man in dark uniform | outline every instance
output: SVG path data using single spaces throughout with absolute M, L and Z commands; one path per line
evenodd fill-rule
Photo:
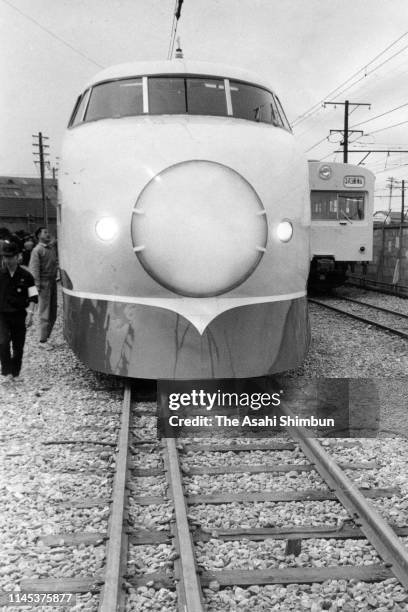
M 18 265 L 19 247 L 15 242 L 4 241 L 1 254 L 5 265 L 0 271 L 0 351 L 1 373 L 3 380 L 17 379 L 21 369 L 26 332 L 26 328 L 32 325 L 34 306 L 38 301 L 38 295 L 33 276 L 25 269 Z

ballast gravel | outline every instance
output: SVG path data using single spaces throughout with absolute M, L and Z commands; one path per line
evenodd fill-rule
M 159 504 L 144 506 L 137 503 L 132 496 L 129 496 L 128 501 L 128 505 L 129 521 L 134 529 L 155 530 L 168 530 L 168 526 L 173 517 L 173 508 L 171 503 Z
M 62 341 L 61 322 L 59 315 L 52 339 L 58 339 L 62 345 L 50 350 L 39 349 L 37 324 L 28 331 L 20 382 L 4 383 L 0 385 L 0 589 L 18 592 L 20 580 L 27 578 L 61 578 L 92 576 L 100 581 L 104 576 L 105 548 L 103 538 L 96 545 L 85 545 L 48 547 L 42 543 L 41 536 L 95 531 L 104 535 L 107 531 L 116 442 L 122 405 L 120 388 L 113 378 L 94 374 L 81 365 Z M 97 593 L 77 595 L 77 604 L 72 610 L 96 612 L 99 599 Z M 85 498 L 100 499 L 102 504 L 89 508 L 75 508 L 71 503 Z
M 225 529 L 257 527 L 285 527 L 303 525 L 326 526 L 337 526 L 349 517 L 346 511 L 338 502 L 325 500 L 326 501 L 266 502 L 254 502 L 219 504 L 198 504 L 189 508 L 189 516 L 197 524 L 209 529 L 220 528 Z
M 309 304 L 309 310 L 312 336 L 309 352 L 302 366 L 291 372 L 292 377 L 299 377 L 311 378 L 315 376 L 324 377 L 361 378 L 406 377 L 408 369 L 408 344 L 406 340 L 391 335 L 387 332 L 361 322 L 353 320 L 344 315 L 339 315 L 314 304 Z
M 285 474 L 257 473 L 241 473 L 223 474 L 214 476 L 210 475 L 196 475 L 183 479 L 187 493 L 192 494 L 214 494 L 248 492 L 273 492 L 278 490 L 293 491 L 299 491 L 311 489 L 327 490 L 327 486 L 315 472 L 310 472 L 300 473 L 292 471 Z
M 198 543 L 196 547 L 197 562 L 206 570 L 215 571 L 222 569 L 228 570 L 239 569 L 264 570 L 275 568 L 304 567 L 320 567 L 348 565 L 367 565 L 381 563 L 380 559 L 373 547 L 364 540 L 311 539 L 302 541 L 300 554 L 296 556 L 292 554 L 285 554 L 286 541 L 280 540 L 268 540 L 257 542 L 246 540 L 226 542 L 214 538 L 205 543 Z
M 165 588 L 156 589 L 147 586 L 143 586 L 136 589 L 132 588 L 128 588 L 128 594 L 125 608 L 126 612 L 140 612 L 144 611 L 171 612 L 178 612 L 179 608 L 177 604 L 177 596 L 176 592 Z
M 130 544 L 128 550 L 128 562 L 127 569 L 128 575 L 140 576 L 161 570 L 172 570 L 174 561 L 177 556 L 173 544 L 137 545 Z
M 22 576 L 104 576 L 104 544 L 50 547 L 42 546 L 40 535 L 85 531 L 108 532 L 109 505 L 86 508 L 62 507 L 64 501 L 85 496 L 103 498 L 110 496 L 116 438 L 120 422 L 121 402 L 120 388 L 113 378 L 95 375 L 82 366 L 64 345 L 49 351 L 39 349 L 36 326 L 28 331 L 22 374 L 23 382 L 0 385 L 0 515 L 0 589 L 17 590 Z M 347 471 L 359 486 L 399 486 L 401 493 L 391 498 L 371 501 L 386 518 L 400 526 L 408 524 L 407 473 L 408 442 L 393 434 L 408 435 L 406 420 L 407 378 L 405 341 L 325 315 L 311 306 L 313 345 L 304 366 L 290 376 L 372 377 L 377 384 L 381 407 L 381 430 L 387 439 L 363 440 L 359 446 L 340 448 L 329 442 L 325 448 L 340 460 L 376 461 L 380 466 L 374 470 Z M 354 581 L 328 581 L 322 584 L 282 586 L 278 585 L 223 588 L 213 584 L 203 592 L 210 612 L 245 610 L 319 611 L 387 610 L 408 611 L 408 594 L 394 579 L 376 584 L 367 584 Z M 312 525 L 340 526 L 349 516 L 336 502 L 255 503 L 190 506 L 189 515 L 197 523 L 209 529 Z M 280 559 L 282 544 L 274 541 L 275 563 L 312 564 L 335 562 L 344 563 L 354 557 L 373 563 L 375 553 L 362 541 L 348 542 L 310 540 L 303 542 L 300 557 Z M 186 471 L 193 465 L 285 463 L 308 463 L 299 451 L 255 451 L 206 454 L 186 450 L 181 456 Z M 199 545 L 203 565 L 218 555 L 232 564 L 270 563 L 268 541 L 223 543 L 215 538 L 208 543 Z M 127 611 L 164 610 L 171 612 L 177 609 L 175 592 L 154 585 L 134 589 L 128 586 Z M 149 507 L 137 505 L 131 494 L 129 501 L 130 525 L 137 529 L 168 530 L 174 513 L 170 503 Z M 132 455 L 134 468 L 163 467 L 159 446 L 134 444 Z M 156 420 L 149 415 L 141 414 L 132 420 L 132 432 L 136 440 L 156 439 Z M 263 488 L 263 475 L 227 475 L 224 490 Z M 173 549 L 167 558 L 154 547 L 134 547 L 131 560 L 144 555 L 143 566 L 151 571 L 163 560 L 169 564 Z M 134 495 L 163 495 L 164 478 L 139 477 Z M 78 603 L 72 610 L 96 612 L 99 599 L 97 594 L 86 593 L 77 597 Z M 287 487 L 287 481 L 307 486 L 312 473 L 297 473 L 296 478 L 274 474 L 275 485 Z M 201 479 L 186 475 L 186 482 L 201 487 Z M 53 336 L 62 341 L 60 315 Z M 211 438 L 208 442 L 224 445 L 227 440 Z M 210 488 L 217 486 L 218 477 L 207 481 Z M 399 309 L 387 299 L 387 307 Z M 390 410 L 395 417 L 390 421 L 387 416 Z M 231 555 L 234 546 L 240 555 Z M 239 440 L 244 445 L 255 440 Z
M 308 463 L 307 459 L 303 454 L 298 451 L 264 451 L 228 452 L 216 452 L 208 453 L 188 451 L 180 454 L 182 468 L 207 466 L 230 465 L 269 465 L 289 463 L 300 465 Z
M 337 288 L 333 294 L 333 296 L 347 297 L 358 300 L 362 302 L 408 315 L 408 299 L 359 288 L 348 286 Z
M 209 612 L 233 612 L 237 610 L 245 612 L 268 612 L 272 611 L 287 612 L 321 612 L 325 610 L 329 612 L 353 612 L 357 611 L 403 612 L 408 609 L 408 595 L 393 578 L 382 582 L 370 584 L 356 581 L 334 580 L 308 585 L 291 584 L 286 587 L 279 585 L 270 585 L 262 586 L 254 585 L 247 588 L 235 587 L 220 590 L 217 586 L 204 589 Z

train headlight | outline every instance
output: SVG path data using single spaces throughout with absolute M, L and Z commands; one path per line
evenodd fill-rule
M 324 180 L 329 180 L 332 175 L 332 168 L 328 165 L 324 165 L 319 168 L 319 177 Z
M 292 238 L 293 232 L 293 228 L 292 224 L 288 221 L 283 221 L 278 225 L 277 230 L 277 236 L 281 242 L 288 242 Z
M 223 294 L 242 284 L 254 271 L 266 251 L 268 232 L 266 211 L 253 187 L 236 171 L 222 164 L 204 160 L 191 160 L 168 167 L 148 183 L 140 195 L 133 211 L 131 230 L 134 251 L 141 265 L 156 282 L 180 295 L 195 297 L 208 297 Z
M 105 217 L 101 219 L 96 223 L 95 230 L 97 235 L 100 239 L 105 241 L 109 241 L 113 239 L 117 236 L 118 232 L 118 226 L 117 221 L 113 218 L 109 217 Z

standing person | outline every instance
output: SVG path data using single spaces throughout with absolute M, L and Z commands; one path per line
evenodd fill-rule
M 57 270 L 57 258 L 54 246 L 50 244 L 51 242 L 51 237 L 46 227 L 39 227 L 35 233 L 38 243 L 32 251 L 30 259 L 29 269 L 34 278 L 39 295 L 40 338 L 40 346 L 45 347 L 54 325 L 56 319 L 57 307 L 57 286 L 56 282 Z
M 5 265 L 0 271 L 0 352 L 1 374 L 5 381 L 13 378 L 17 380 L 21 369 L 25 339 L 26 329 L 32 325 L 34 306 L 38 301 L 38 292 L 32 275 L 18 264 L 19 248 L 15 242 L 4 241 L 1 252 Z M 26 313 L 26 308 L 31 305 Z
M 26 235 L 24 239 L 24 243 L 22 253 L 22 265 L 28 267 L 31 255 L 31 253 L 35 245 L 35 243 L 34 238 L 30 235 Z

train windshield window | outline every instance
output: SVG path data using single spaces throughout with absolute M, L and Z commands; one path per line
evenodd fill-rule
M 353 220 L 360 220 L 364 219 L 364 194 L 361 193 L 324 191 L 311 191 L 311 214 L 312 220 Z
M 276 104 L 273 97 L 272 93 L 262 88 L 234 81 L 230 81 L 230 86 L 233 112 L 233 116 L 253 121 L 269 123 L 283 128 L 283 124 L 277 112 Z
M 284 127 L 290 131 L 292 130 L 292 129 L 283 109 L 283 108 L 278 97 L 274 96 L 278 108 L 278 112 L 280 116 L 283 123 Z
M 90 121 L 107 118 L 117 118 L 143 114 L 143 94 L 142 79 L 125 79 L 96 85 L 92 90 L 85 118 L 85 121 Z
M 72 127 L 82 122 L 83 118 L 84 109 L 87 101 L 88 95 L 89 90 L 86 90 L 78 99 L 71 118 L 69 123 L 69 127 Z
M 187 104 L 187 112 L 190 114 L 223 116 L 227 115 L 227 110 L 224 81 L 219 79 L 186 78 Z
M 360 193 L 348 193 L 344 192 L 339 194 L 339 218 L 345 218 L 351 220 L 360 220 L 364 218 L 364 195 Z
M 224 83 L 223 79 L 201 78 L 167 78 L 149 77 L 149 113 L 154 114 L 185 114 L 210 115 L 218 115 L 225 116 L 227 113 L 227 109 Z
M 148 79 L 149 103 L 149 114 L 185 114 L 186 112 L 185 78 L 178 78 L 152 77 Z

